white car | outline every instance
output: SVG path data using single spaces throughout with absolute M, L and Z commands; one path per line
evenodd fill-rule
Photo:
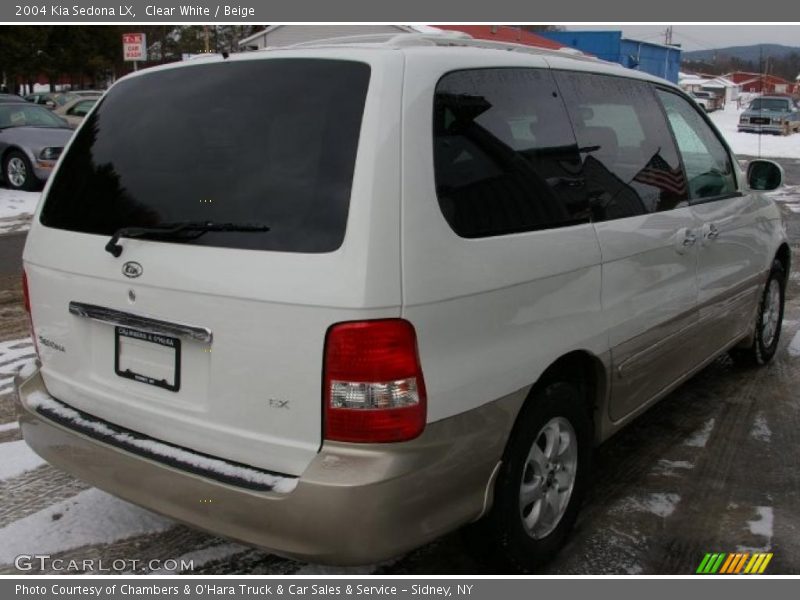
M 592 449 L 726 350 L 738 360 L 762 364 L 776 353 L 790 254 L 779 210 L 763 192 L 781 185 L 782 171 L 774 162 L 754 161 L 745 177 L 721 135 L 683 91 L 660 79 L 594 59 L 445 35 L 406 34 L 342 39 L 153 68 L 126 77 L 110 89 L 71 141 L 45 190 L 24 251 L 25 288 L 41 365 L 18 376 L 20 426 L 27 443 L 50 463 L 118 496 L 189 524 L 289 556 L 324 563 L 373 563 L 398 555 L 471 522 L 511 569 L 531 570 L 554 554 L 567 538 L 588 484 Z

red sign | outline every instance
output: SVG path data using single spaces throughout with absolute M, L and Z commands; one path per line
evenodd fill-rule
M 147 60 L 146 43 L 146 36 L 142 33 L 127 33 L 122 35 L 123 49 L 123 56 L 125 61 L 143 61 Z

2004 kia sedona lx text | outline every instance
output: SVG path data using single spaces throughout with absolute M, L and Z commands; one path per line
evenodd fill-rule
M 371 563 L 395 556 L 470 522 L 511 569 L 530 570 L 556 552 L 572 527 L 586 488 L 592 449 L 723 352 L 753 364 L 769 361 L 778 343 L 790 254 L 778 209 L 762 192 L 781 186 L 782 169 L 769 161 L 753 161 L 744 175 L 723 139 L 688 95 L 665 81 L 587 57 L 441 35 L 408 34 L 344 39 L 147 69 L 118 81 L 94 108 L 69 144 L 46 187 L 24 251 L 25 292 L 40 362 L 17 377 L 21 428 L 27 443 L 50 463 L 104 490 L 185 523 L 290 556 L 325 563 Z

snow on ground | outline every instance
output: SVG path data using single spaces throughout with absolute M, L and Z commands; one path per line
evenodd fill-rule
M 715 419 L 712 418 L 705 422 L 704 426 L 699 430 L 692 434 L 693 435 L 685 440 L 684 444 L 688 446 L 701 448 L 706 446 L 707 443 L 715 424 Z
M 13 385 L 13 379 L 18 370 L 36 356 L 32 340 L 29 338 L 23 338 L 4 342 L 0 342 L 0 395 L 11 392 Z
M 35 211 L 39 200 L 40 192 L 27 192 L 12 190 L 4 187 L 0 187 L 0 234 L 16 231 L 27 230 L 32 215 Z
M 759 412 L 755 417 L 753 425 L 751 429 L 750 436 L 758 441 L 770 443 L 772 432 L 763 413 Z
M 734 153 L 740 155 L 771 157 L 779 157 L 800 158 L 800 132 L 787 136 L 779 136 L 768 134 L 759 135 L 754 133 L 738 132 L 737 127 L 741 111 L 737 108 L 735 103 L 728 103 L 725 109 L 709 113 L 710 118 L 726 139 Z
M 645 511 L 663 518 L 669 517 L 673 513 L 681 499 L 680 495 L 673 493 L 651 493 L 644 497 L 630 497 L 623 499 L 614 511 Z
M 18 520 L 0 529 L 0 564 L 11 564 L 18 554 L 52 554 L 89 545 L 106 544 L 139 535 L 164 531 L 174 526 L 174 522 L 139 508 L 96 489 L 89 489 L 40 511 Z
M 225 560 L 242 553 L 252 551 L 252 548 L 244 545 L 233 543 L 226 543 L 186 553 L 174 560 L 178 566 L 189 563 L 192 564 L 193 569 L 198 569 L 210 563 Z M 180 573 L 178 571 L 161 568 L 161 569 L 150 571 L 147 575 L 172 575 Z
M 660 459 L 655 468 L 655 473 L 660 475 L 673 476 L 680 476 L 684 474 L 682 471 L 693 469 L 695 467 L 691 462 L 683 460 L 676 460 Z
M 45 464 L 45 461 L 32 451 L 25 442 L 20 440 L 0 444 L 0 481 L 12 478 Z
M 800 357 L 800 330 L 794 336 L 791 341 L 788 347 L 788 354 L 792 357 Z
M 763 552 L 772 549 L 772 541 L 774 533 L 774 511 L 772 507 L 766 506 L 755 506 L 757 518 L 746 523 L 751 534 L 764 538 L 764 544 L 759 546 L 747 546 L 741 545 L 737 547 L 737 552 Z
M 0 433 L 3 433 L 16 430 L 20 427 L 16 421 L 9 422 L 0 424 Z

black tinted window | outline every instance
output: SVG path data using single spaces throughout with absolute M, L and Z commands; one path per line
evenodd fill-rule
M 272 59 L 222 62 L 153 72 L 126 80 L 113 88 L 78 133 L 54 180 L 40 218 L 43 225 L 108 236 L 121 227 L 156 225 L 169 222 L 198 221 L 262 223 L 271 227 L 268 233 L 215 232 L 185 236 L 184 243 L 299 252 L 325 252 L 337 249 L 343 240 L 361 121 L 370 72 L 367 64 L 348 61 L 304 59 Z
M 675 208 L 688 200 L 686 181 L 671 134 L 652 89 L 646 82 L 596 74 L 561 71 L 554 74 L 572 120 L 580 149 L 586 189 L 596 220 L 614 219 Z
M 471 238 L 556 227 L 588 221 L 590 214 L 579 181 L 579 160 L 576 143 L 567 116 L 551 75 L 547 70 L 510 68 L 461 71 L 450 73 L 441 79 L 436 89 L 434 115 L 434 156 L 437 194 L 444 217 L 459 236 Z

